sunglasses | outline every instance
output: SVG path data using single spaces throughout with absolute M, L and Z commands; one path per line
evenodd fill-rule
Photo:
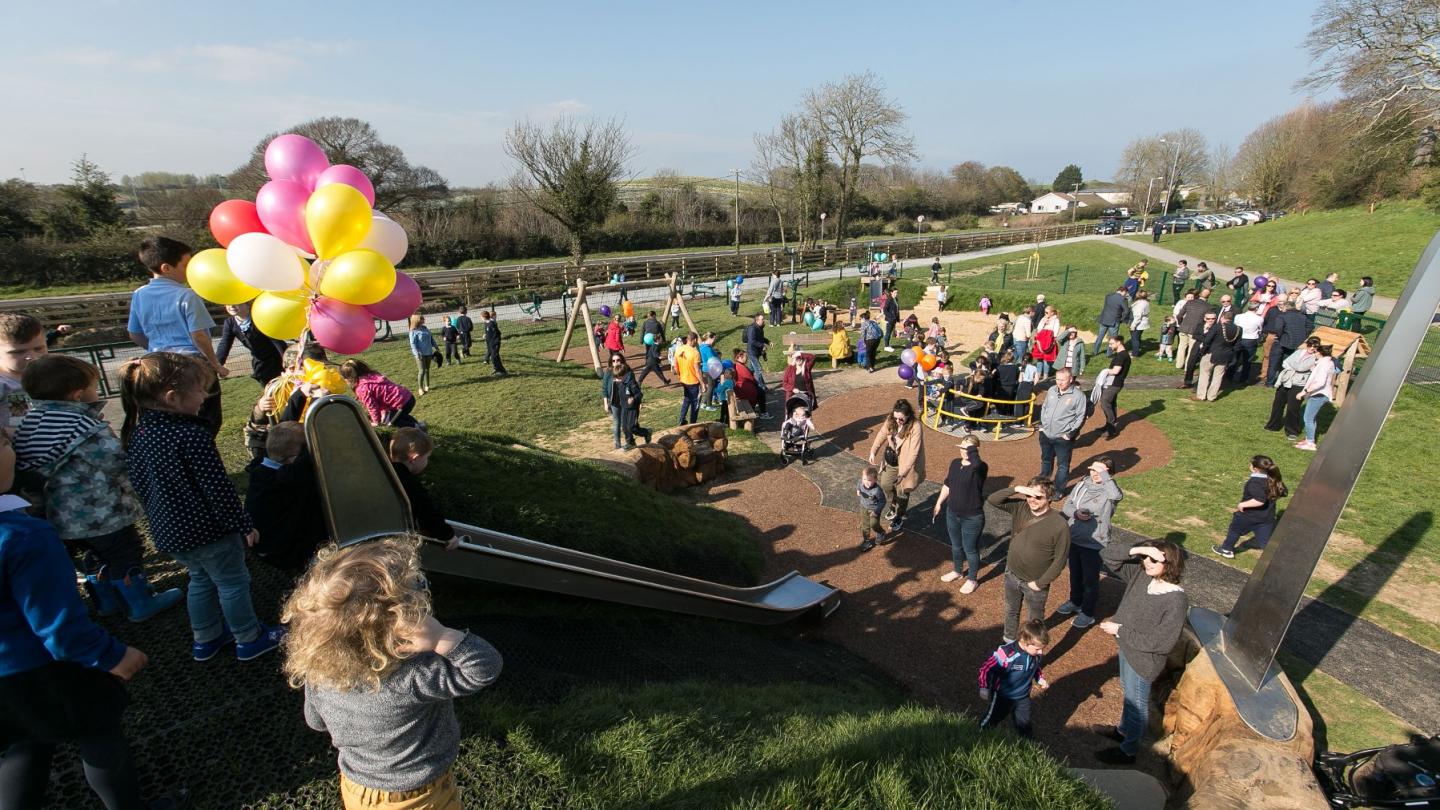
M 1039 495 L 1025 495 L 1026 499 L 1031 500 L 1043 500 L 1048 496 L 1041 494 Z

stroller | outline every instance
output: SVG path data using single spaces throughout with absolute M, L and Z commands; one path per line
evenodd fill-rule
M 1412 808 L 1440 808 L 1440 734 L 1426 739 L 1417 737 L 1410 743 L 1367 749 L 1349 754 L 1326 752 L 1317 757 L 1315 768 L 1320 784 L 1333 807 Z
M 787 464 L 792 460 L 799 459 L 802 466 L 809 463 L 811 456 L 811 443 L 816 437 L 807 425 L 798 424 L 788 418 L 781 426 L 781 458 L 782 464 Z M 798 397 L 792 400 L 797 407 L 803 404 Z

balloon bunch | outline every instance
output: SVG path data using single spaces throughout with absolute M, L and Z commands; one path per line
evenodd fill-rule
M 897 369 L 897 373 L 900 378 L 908 382 L 916 377 L 918 373 L 930 372 L 939 364 L 939 358 L 927 349 L 919 352 L 913 347 L 904 350 L 901 354 L 901 365 Z
M 320 147 L 304 136 L 287 134 L 275 138 L 265 147 L 264 162 L 270 180 L 258 191 L 255 202 L 228 199 L 210 212 L 210 228 L 221 248 L 202 251 L 191 258 L 186 280 L 200 296 L 215 303 L 229 305 L 251 302 L 251 320 L 265 335 L 282 340 L 297 339 L 306 328 L 323 347 L 341 354 L 354 354 L 368 349 L 374 338 L 373 319 L 396 320 L 412 315 L 422 300 L 416 281 L 394 269 L 409 248 L 405 228 L 374 209 L 374 186 L 362 171 L 350 165 L 331 165 Z
M 822 331 L 825 327 L 825 323 L 823 319 L 811 312 L 807 311 L 803 317 L 804 324 L 813 331 Z

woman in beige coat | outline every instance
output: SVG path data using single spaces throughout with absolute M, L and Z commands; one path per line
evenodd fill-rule
M 902 529 L 910 494 L 924 479 L 925 466 L 923 444 L 923 430 L 918 423 L 913 407 L 907 399 L 898 399 L 874 440 L 868 457 L 870 463 L 878 465 L 880 470 L 879 482 L 888 501 L 884 516 L 889 526 L 880 543 L 892 542 Z

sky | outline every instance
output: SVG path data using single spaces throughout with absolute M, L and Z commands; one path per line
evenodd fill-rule
M 806 89 L 872 70 L 908 116 L 922 168 L 943 169 L 966 160 L 1012 167 L 1047 184 L 1066 163 L 1078 163 L 1087 178 L 1110 178 L 1127 141 L 1186 126 L 1234 149 L 1255 126 L 1305 100 L 1292 86 L 1310 67 L 1302 45 L 1316 0 L 1223 0 L 1209 4 L 1027 0 L 894 5 L 847 2 L 506 2 L 211 2 L 8 0 L 0 12 L 8 36 L 0 55 L 0 93 L 8 112 L 0 133 L 0 175 L 47 183 L 67 181 L 71 163 L 83 153 L 114 177 L 143 172 L 226 173 L 243 163 L 262 136 L 320 116 L 354 116 L 370 122 L 412 161 L 438 170 L 454 187 L 503 182 L 514 170 L 503 152 L 504 131 L 519 119 L 548 120 L 562 114 L 622 118 L 636 150 L 630 173 L 640 178 L 665 168 L 690 176 L 721 177 L 753 159 L 752 138 L 798 107 Z

